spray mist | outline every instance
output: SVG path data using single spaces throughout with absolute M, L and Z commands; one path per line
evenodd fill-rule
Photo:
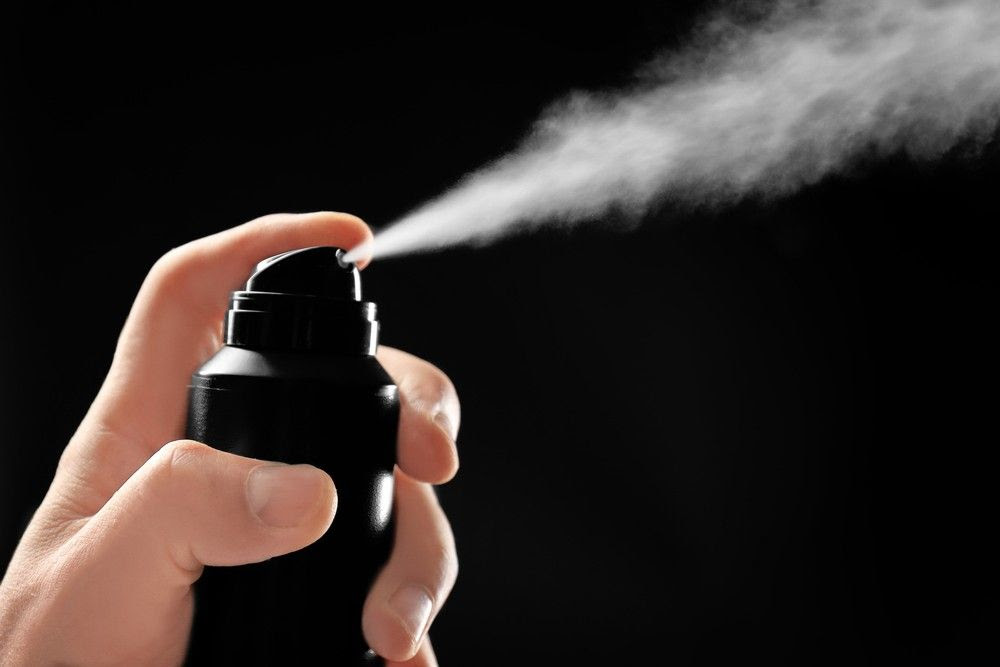
M 225 345 L 191 377 L 187 437 L 240 455 L 291 463 L 310 463 L 330 473 L 338 490 L 338 510 L 328 533 L 303 550 L 260 563 L 238 567 L 208 568 L 196 587 L 195 617 L 189 659 L 193 664 L 294 664 L 379 665 L 385 663 L 368 649 L 361 632 L 362 607 L 371 582 L 390 554 L 393 533 L 392 496 L 399 407 L 397 387 L 373 356 L 377 345 L 376 304 L 362 301 L 358 268 L 343 261 L 343 251 L 329 247 L 314 247 L 282 254 L 260 263 L 242 291 L 233 292 L 224 327 Z

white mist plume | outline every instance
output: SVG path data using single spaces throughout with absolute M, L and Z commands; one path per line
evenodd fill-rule
M 710 22 L 700 43 L 651 64 L 641 84 L 616 94 L 576 94 L 548 111 L 517 151 L 465 177 L 454 188 L 379 232 L 373 246 L 354 249 L 352 259 L 369 252 L 379 257 L 464 243 L 481 244 L 517 229 L 592 220 L 614 210 L 636 220 L 653 204 L 664 199 L 713 205 L 749 195 L 776 196 L 850 167 L 858 157 L 903 151 L 917 159 L 932 159 L 967 137 L 988 138 L 995 131 L 1000 110 L 1000 0 L 829 0 L 818 3 L 777 3 L 768 18 L 745 28 L 718 17 Z

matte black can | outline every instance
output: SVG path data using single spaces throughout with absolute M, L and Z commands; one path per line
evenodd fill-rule
M 243 291 L 234 292 L 225 323 L 225 345 L 191 377 L 187 437 L 239 455 L 289 463 L 308 463 L 328 471 L 337 486 L 338 506 L 334 521 L 325 536 L 303 550 L 253 565 L 207 568 L 196 588 L 194 628 L 188 655 L 188 664 L 293 664 L 384 665 L 367 646 L 361 631 L 362 607 L 372 581 L 390 555 L 393 533 L 393 478 L 399 410 L 397 387 L 374 357 L 378 331 L 375 304 L 361 301 L 359 271 L 341 260 L 342 250 L 319 247 L 286 253 L 260 263 Z

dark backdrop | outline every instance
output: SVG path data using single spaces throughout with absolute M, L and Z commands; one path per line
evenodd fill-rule
M 628 235 L 605 227 L 541 233 L 483 248 L 380 262 L 365 272 L 365 288 L 383 313 L 384 341 L 426 357 L 452 375 L 463 399 L 460 476 L 440 491 L 455 527 L 462 565 L 457 588 L 432 633 L 443 664 L 708 664 L 764 658 L 777 663 L 954 662 L 989 646 L 997 624 L 993 399 L 976 387 L 993 374 L 993 255 L 986 236 L 1000 213 L 993 196 L 1000 173 L 1000 152 L 992 145 L 977 159 L 954 156 L 924 167 L 893 157 L 772 204 L 748 203 L 715 215 L 662 209 Z M 152 261 L 175 245 L 270 211 L 332 209 L 356 212 L 377 227 L 439 192 L 465 172 L 511 148 L 541 107 L 570 89 L 612 87 L 656 50 L 684 36 L 700 2 L 650 9 L 624 4 L 556 19 L 511 6 L 437 14 L 380 7 L 322 16 L 290 9 L 199 11 L 6 5 L 0 18 L 2 213 L 0 365 L 0 562 L 6 562 L 29 513 L 40 500 L 59 453 L 98 388 L 132 298 Z

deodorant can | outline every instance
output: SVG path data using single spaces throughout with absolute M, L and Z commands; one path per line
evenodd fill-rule
M 399 411 L 398 388 L 374 357 L 378 333 L 375 303 L 361 301 L 360 275 L 355 265 L 342 261 L 343 251 L 332 247 L 313 247 L 278 255 L 260 263 L 242 291 L 233 292 L 224 324 L 224 346 L 191 376 L 187 437 L 240 455 L 288 463 L 310 463 L 330 473 L 338 492 L 338 509 L 331 527 L 321 539 L 300 551 L 248 566 L 207 568 L 195 588 L 195 617 L 187 664 L 280 664 L 384 665 L 363 640 L 361 625 L 363 603 L 375 576 L 388 559 L 393 541 L 393 479 Z

